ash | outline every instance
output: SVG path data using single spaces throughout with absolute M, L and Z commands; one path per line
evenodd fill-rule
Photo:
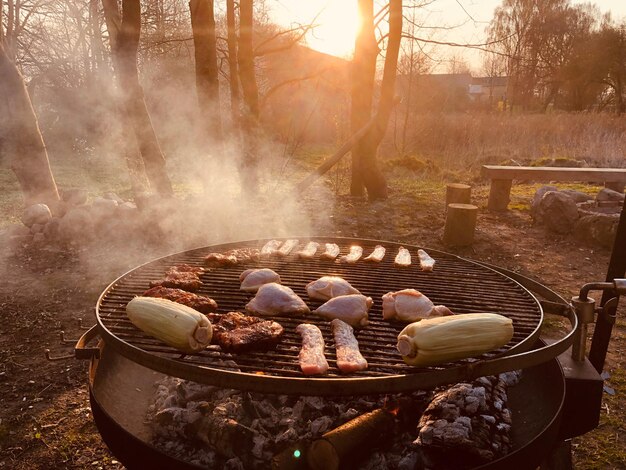
M 441 459 L 433 449 L 454 449 L 488 461 L 506 453 L 510 447 L 508 433 L 511 424 L 510 415 L 506 406 L 506 387 L 514 383 L 518 376 L 509 374 L 505 380 L 505 375 L 478 379 L 472 384 L 458 384 L 449 389 L 432 392 L 420 391 L 406 394 L 348 397 L 324 397 L 259 394 L 204 385 L 168 376 L 158 383 L 153 404 L 149 409 L 148 416 L 154 431 L 153 444 L 173 457 L 202 467 L 231 469 L 306 468 L 305 460 L 285 466 L 295 449 L 307 449 L 309 444 L 326 433 L 370 411 L 382 408 L 395 411 L 394 430 L 366 453 L 360 452 L 358 468 L 366 470 L 437 468 Z M 497 449 L 491 448 L 474 436 L 476 432 L 484 439 L 496 437 Z M 456 440 L 449 437 L 458 431 L 462 437 Z M 443 420 L 449 430 L 442 433 Z M 470 449 L 483 449 L 487 452 L 477 453 Z M 458 408 L 451 412 L 451 403 Z

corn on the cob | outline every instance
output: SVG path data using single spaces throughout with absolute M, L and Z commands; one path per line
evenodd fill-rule
M 133 324 L 143 331 L 171 346 L 184 352 L 191 353 L 200 351 L 208 346 L 212 337 L 212 325 L 206 316 L 189 307 L 166 299 L 145 297 L 135 297 L 126 305 L 126 313 Z
M 426 366 L 439 364 L 479 355 L 502 346 L 509 342 L 513 335 L 513 329 L 512 320 L 501 315 L 489 313 L 476 313 L 474 314 L 463 314 L 422 320 L 408 325 L 402 330 L 398 337 L 397 348 L 406 363 L 413 366 Z

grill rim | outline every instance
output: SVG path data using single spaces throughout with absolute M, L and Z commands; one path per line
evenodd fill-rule
M 557 342 L 545 347 L 531 351 L 537 341 L 544 318 L 544 311 L 537 297 L 519 281 L 488 264 L 475 261 L 442 251 L 399 242 L 350 237 L 294 236 L 275 238 L 282 241 L 290 238 L 341 243 L 382 244 L 401 245 L 414 250 L 421 248 L 432 254 L 451 258 L 489 270 L 515 284 L 530 296 L 539 312 L 539 320 L 534 330 L 525 338 L 496 357 L 442 369 L 429 369 L 424 371 L 375 377 L 303 377 L 264 375 L 247 372 L 225 370 L 198 364 L 186 363 L 176 359 L 158 356 L 133 345 L 111 332 L 103 322 L 99 311 L 103 299 L 123 280 L 132 273 L 150 264 L 162 262 L 168 258 L 188 255 L 200 250 L 222 251 L 253 243 L 260 244 L 273 238 L 243 240 L 194 248 L 156 258 L 131 269 L 114 280 L 101 292 L 96 305 L 96 316 L 98 331 L 105 343 L 132 361 L 165 374 L 206 384 L 249 391 L 306 395 L 358 395 L 382 393 L 393 393 L 433 387 L 531 366 L 548 360 L 563 352 L 572 344 L 577 319 L 572 310 L 568 315 L 572 328 L 568 335 Z

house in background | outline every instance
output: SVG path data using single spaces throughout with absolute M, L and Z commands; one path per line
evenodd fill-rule
M 508 77 L 473 77 L 470 85 L 469 86 L 469 94 L 472 100 L 479 103 L 487 104 L 494 106 L 501 102 L 506 103 L 508 81 Z

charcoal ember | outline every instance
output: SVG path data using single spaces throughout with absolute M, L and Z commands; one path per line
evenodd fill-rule
M 332 427 L 333 419 L 328 416 L 322 416 L 311 422 L 310 428 L 312 435 L 320 435 L 327 431 Z
M 418 436 L 413 443 L 421 453 L 426 468 L 468 468 L 489 462 L 506 454 L 510 449 L 511 414 L 507 407 L 507 387 L 519 381 L 519 375 L 508 373 L 506 375 L 482 377 L 471 383 L 460 383 L 436 393 L 421 417 L 417 427 Z
M 233 458 L 228 460 L 224 463 L 223 470 L 245 470 L 245 468 L 244 464 L 241 460 L 240 458 L 236 457 Z

